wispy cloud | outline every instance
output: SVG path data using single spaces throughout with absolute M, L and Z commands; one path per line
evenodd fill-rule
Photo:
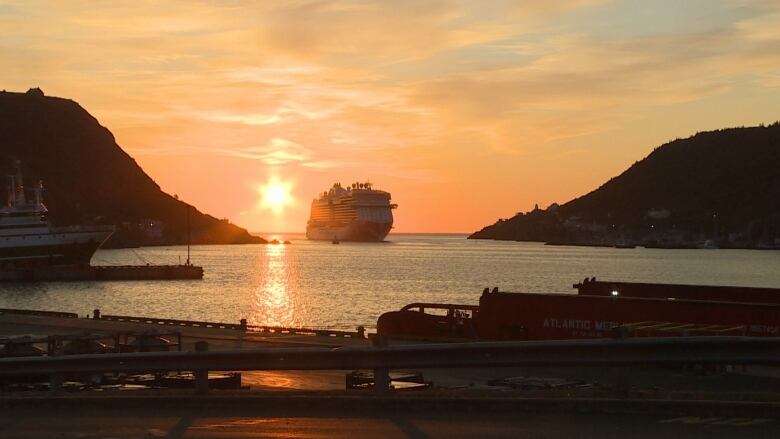
M 0 3 L 0 15 L 9 14 L 14 14 L 18 12 L 18 8 L 10 4 L 8 4 Z
M 260 146 L 252 146 L 239 149 L 225 149 L 216 151 L 224 154 L 246 159 L 256 160 L 272 166 L 284 165 L 290 163 L 298 163 L 306 161 L 311 155 L 310 151 L 297 143 L 281 138 L 272 138 L 267 144 Z

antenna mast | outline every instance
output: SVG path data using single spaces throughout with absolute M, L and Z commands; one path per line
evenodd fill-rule
M 191 235 L 190 218 L 190 205 L 185 203 L 186 207 L 187 217 L 186 215 L 187 231 L 187 257 L 186 264 L 187 266 L 191 265 L 190 258 Z

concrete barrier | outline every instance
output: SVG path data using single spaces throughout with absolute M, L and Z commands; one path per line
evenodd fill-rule
M 243 350 L 76 355 L 26 358 L 0 358 L 0 376 L 81 374 L 111 372 L 149 373 L 185 370 L 202 372 L 209 371 L 287 370 L 339 370 L 372 369 L 381 375 L 392 369 L 448 368 L 522 366 L 620 366 L 643 365 L 727 365 L 751 364 L 780 365 L 780 338 L 762 337 L 667 337 L 663 338 L 621 339 L 600 339 L 516 342 L 487 342 L 447 344 L 324 348 L 270 348 Z M 385 390 L 384 385 L 375 387 L 379 393 Z

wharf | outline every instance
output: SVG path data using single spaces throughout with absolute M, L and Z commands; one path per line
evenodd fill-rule
M 202 267 L 198 266 L 186 265 L 150 265 L 128 266 L 99 266 L 63 267 L 21 268 L 0 270 L 0 282 L 26 282 L 49 281 L 113 281 L 136 280 L 173 280 L 202 279 L 204 272 Z

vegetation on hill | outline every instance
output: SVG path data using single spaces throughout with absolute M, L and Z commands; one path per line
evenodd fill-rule
M 42 179 L 45 185 L 44 198 L 48 208 L 50 221 L 55 225 L 94 224 L 115 224 L 118 230 L 107 244 L 111 246 L 132 246 L 146 244 L 181 244 L 187 242 L 189 230 L 193 244 L 218 244 L 263 243 L 263 239 L 249 234 L 246 230 L 203 213 L 163 191 L 116 142 L 112 134 L 84 109 L 72 100 L 44 96 L 40 89 L 32 89 L 26 93 L 0 92 L 0 175 L 12 174 L 16 160 L 21 161 L 26 184 L 29 188 Z M 5 190 L 0 198 L 5 201 Z
M 470 238 L 539 241 L 564 244 L 611 245 L 624 242 L 673 247 L 689 247 L 708 239 L 723 247 L 774 247 L 780 235 L 780 122 L 767 126 L 725 129 L 699 133 L 687 139 L 678 139 L 658 147 L 647 157 L 593 191 L 562 205 L 518 214 L 510 219 L 502 220 L 473 234 Z

